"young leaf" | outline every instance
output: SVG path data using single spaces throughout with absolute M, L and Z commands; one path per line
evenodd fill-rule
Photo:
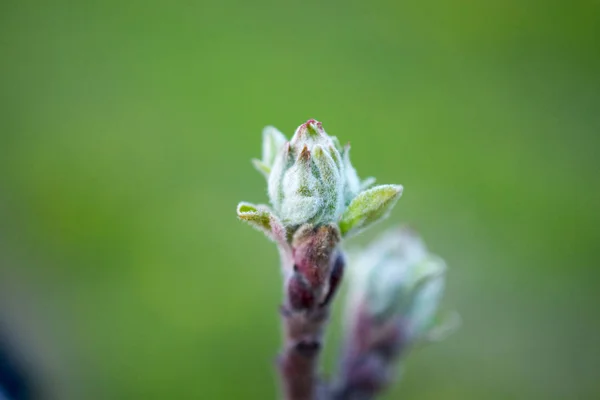
M 432 325 L 423 338 L 424 342 L 438 342 L 443 340 L 459 329 L 462 323 L 462 320 L 459 313 L 455 311 L 446 312 L 438 314 Z
M 269 232 L 271 231 L 270 218 L 270 214 L 269 210 L 264 207 L 254 205 L 250 203 L 240 202 L 237 207 L 237 214 L 240 219 L 250 224 L 254 227 L 260 230 Z
M 272 166 L 277 154 L 286 142 L 286 138 L 279 130 L 272 126 L 268 126 L 263 129 L 263 139 L 262 158 L 262 162 L 266 165 L 270 167 Z
M 264 175 L 267 180 L 271 171 L 271 166 L 270 166 L 266 164 L 262 161 L 257 159 L 252 159 L 253 166 L 254 166 L 256 170 L 257 170 Z
M 381 185 L 367 190 L 360 193 L 353 199 L 343 214 L 339 223 L 339 226 L 343 236 L 353 234 L 386 217 L 401 195 L 403 188 L 401 185 Z
M 286 232 L 285 228 L 267 206 L 261 205 L 254 205 L 250 203 L 242 202 L 237 205 L 237 214 L 239 219 L 248 223 L 256 229 L 261 231 L 270 239 L 282 244 L 285 244 L 286 238 Z
M 252 162 L 254 167 L 268 180 L 273 164 L 277 155 L 284 145 L 286 141 L 285 136 L 278 130 L 274 127 L 268 126 L 263 129 L 262 159 L 253 159 Z

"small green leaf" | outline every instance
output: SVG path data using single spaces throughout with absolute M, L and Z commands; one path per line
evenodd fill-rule
M 271 213 L 269 209 L 265 206 L 255 205 L 248 203 L 242 202 L 237 205 L 237 212 L 238 218 L 250 224 L 255 228 L 264 232 L 269 235 L 272 231 L 271 222 Z
M 344 148 L 343 153 L 343 158 L 345 178 L 345 205 L 349 205 L 354 198 L 359 194 L 362 189 L 360 180 L 355 169 L 352 164 L 350 158 L 350 151 L 351 147 L 348 143 Z
M 286 139 L 284 135 L 278 130 L 272 126 L 268 126 L 264 128 L 262 133 L 263 137 L 262 162 L 270 168 L 273 164 L 276 156 L 285 143 Z
M 252 159 L 253 166 L 261 173 L 268 179 L 269 175 L 271 171 L 271 167 L 266 164 L 262 161 L 257 159 Z
M 254 159 L 252 161 L 254 167 L 268 179 L 275 159 L 277 155 L 284 145 L 286 141 L 285 136 L 275 128 L 271 126 L 268 126 L 263 129 L 262 137 L 263 136 L 262 160 Z
M 289 142 L 285 144 L 272 165 L 268 180 L 268 193 L 271 205 L 278 214 L 283 200 L 283 178 L 286 171 L 294 161 Z
M 403 188 L 401 185 L 381 185 L 367 190 L 360 193 L 353 199 L 343 214 L 339 223 L 340 229 L 344 237 L 352 233 L 356 233 L 370 225 L 386 217 L 401 195 Z
M 287 232 L 284 226 L 266 205 L 255 205 L 250 203 L 242 202 L 237 205 L 237 214 L 239 219 L 248 223 L 256 229 L 264 233 L 267 237 L 283 246 L 286 246 L 286 238 Z
M 462 324 L 462 320 L 459 313 L 455 311 L 446 312 L 438 314 L 432 324 L 432 325 L 424 336 L 423 340 L 426 342 L 438 342 L 443 340 L 458 330 Z

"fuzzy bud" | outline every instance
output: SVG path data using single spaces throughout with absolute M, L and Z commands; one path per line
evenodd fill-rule
M 424 338 L 434 324 L 444 287 L 444 276 L 446 268 L 444 261 L 438 257 L 429 253 L 421 239 L 408 229 L 393 231 L 383 235 L 368 248 L 357 256 L 352 271 L 352 296 L 359 298 L 369 315 L 379 321 L 384 322 L 400 318 L 406 327 L 406 337 L 411 341 Z
M 295 231 L 304 225 L 318 226 L 336 224 L 343 237 L 354 235 L 387 216 L 401 195 L 403 189 L 401 185 L 382 185 L 370 188 L 376 179 L 370 178 L 361 181 L 350 160 L 350 145 L 342 146 L 337 138 L 327 135 L 320 122 L 311 119 L 298 127 L 290 141 L 286 141 L 286 137 L 274 127 L 268 126 L 263 131 L 262 159 L 253 159 L 253 165 L 267 178 L 269 198 L 272 208 L 267 211 L 265 207 L 254 210 L 244 206 L 238 210 L 238 216 L 269 235 L 280 243 L 289 242 Z
M 290 142 L 282 147 L 274 162 L 268 182 L 268 192 L 273 208 L 284 224 L 289 225 L 298 225 L 306 223 L 317 224 L 325 224 L 335 221 L 343 213 L 344 199 L 344 177 L 341 157 L 332 140 L 323 129 L 321 123 L 314 120 L 310 120 L 299 126 Z

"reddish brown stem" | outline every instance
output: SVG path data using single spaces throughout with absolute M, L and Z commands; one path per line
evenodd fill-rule
M 356 315 L 353 325 L 348 333 L 347 341 L 343 351 L 344 357 L 342 361 L 340 378 L 330 397 L 334 400 L 364 400 L 373 399 L 384 391 L 390 383 L 395 363 L 406 345 L 402 320 L 398 318 L 383 322 L 375 320 L 360 306 L 356 311 Z
M 286 296 L 282 311 L 284 334 L 284 348 L 279 360 L 279 366 L 282 384 L 282 389 L 285 400 L 323 400 L 326 392 L 319 378 L 319 357 L 321 352 L 323 335 L 329 318 L 331 302 L 341 280 L 345 261 L 336 249 L 340 239 L 337 228 L 330 226 L 313 227 L 307 226 L 299 229 L 292 242 L 292 270 L 287 279 L 285 292 Z

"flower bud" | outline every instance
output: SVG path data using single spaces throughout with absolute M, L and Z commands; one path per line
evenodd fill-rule
M 432 326 L 435 320 L 444 287 L 444 275 L 446 267 L 443 260 L 428 252 L 422 240 L 412 232 L 406 229 L 392 231 L 384 235 L 368 248 L 357 256 L 352 269 L 352 296 L 358 297 L 370 315 L 375 319 L 383 322 L 399 318 L 403 320 L 407 330 L 406 335 L 410 341 L 422 338 Z
M 291 140 L 287 143 L 285 136 L 275 128 L 268 126 L 263 131 L 262 160 L 253 159 L 253 164 L 268 180 L 268 193 L 272 209 L 269 214 L 279 222 L 275 227 L 278 239 L 282 237 L 281 232 L 289 239 L 296 229 L 305 224 L 316 226 L 336 224 L 343 237 L 354 235 L 387 216 L 401 195 L 403 189 L 401 185 L 382 185 L 369 188 L 374 182 L 374 178 L 368 178 L 361 181 L 350 160 L 350 144 L 342 147 L 336 137 L 329 136 L 324 130 L 321 123 L 311 119 L 298 127 Z M 242 210 L 240 218 L 263 230 L 266 217 L 263 211 L 257 213 Z
M 309 120 L 298 128 L 290 142 L 282 147 L 276 157 L 269 176 L 268 187 L 269 196 L 275 212 L 285 225 L 297 225 L 308 223 L 318 225 L 336 221 L 343 211 L 344 203 L 344 176 L 342 159 L 332 140 L 323 129 L 321 123 L 314 120 Z

